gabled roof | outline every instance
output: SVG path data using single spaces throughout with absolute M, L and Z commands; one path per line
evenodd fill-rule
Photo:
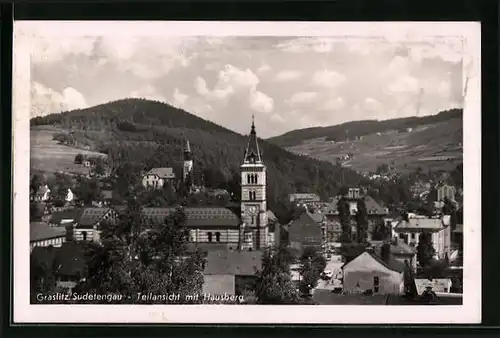
M 409 218 L 407 222 L 407 220 L 402 219 L 398 222 L 394 228 L 395 232 L 414 231 L 420 231 L 422 230 L 435 232 L 444 229 L 442 219 L 438 218 L 419 217 L 417 218 Z
M 60 225 L 63 220 L 73 220 L 73 222 L 78 223 L 83 213 L 84 208 L 70 208 L 72 209 L 67 209 L 62 211 L 56 212 L 53 213 L 49 223 L 54 224 Z
M 365 251 L 354 259 L 347 263 L 340 268 L 344 269 L 349 265 L 353 263 L 358 258 L 362 255 L 368 255 L 380 264 L 386 268 L 390 270 L 395 271 L 400 273 L 405 271 L 406 269 L 406 265 L 398 260 L 397 260 L 391 255 L 390 254 L 387 262 L 381 257 L 377 254 L 373 252 L 371 252 Z
M 65 237 L 66 233 L 66 228 L 62 227 L 50 227 L 47 223 L 43 222 L 30 222 L 30 242 L 32 242 L 50 239 L 56 238 Z
M 84 208 L 82 215 L 79 222 L 78 223 L 78 227 L 86 227 L 93 226 L 97 223 L 107 214 L 111 212 L 115 212 L 113 209 L 109 208 L 100 208 L 96 207 L 98 208 Z
M 43 195 L 47 192 L 50 192 L 50 190 L 47 185 L 43 185 L 39 187 L 36 193 L 38 195 Z
M 175 174 L 172 167 L 164 167 L 162 168 L 154 168 L 145 174 L 148 175 L 156 175 L 160 178 L 167 179 L 171 179 L 175 178 Z
M 275 215 L 272 210 L 268 209 L 270 210 L 267 210 L 267 215 L 269 223 L 270 222 L 277 222 L 278 220 L 276 216 Z
M 219 252 L 209 252 L 206 258 L 206 263 L 204 271 L 204 275 L 232 275 L 251 276 L 261 269 L 262 263 L 262 253 L 258 251 L 223 251 Z
M 240 218 L 230 209 L 222 207 L 194 207 L 190 208 L 183 208 L 186 218 L 186 226 L 195 228 L 200 227 L 215 227 L 219 226 L 228 227 L 239 227 L 240 223 Z M 143 217 L 157 223 L 164 223 L 166 218 L 171 214 L 176 211 L 176 208 L 143 208 L 142 213 Z

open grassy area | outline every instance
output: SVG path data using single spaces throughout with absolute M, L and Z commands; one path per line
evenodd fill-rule
M 74 163 L 75 156 L 80 153 L 90 156 L 106 156 L 96 152 L 75 148 L 60 144 L 56 141 L 52 139 L 55 133 L 62 132 L 59 129 L 47 126 L 37 126 L 30 129 L 30 167 L 31 171 L 39 171 L 48 173 L 60 171 L 71 172 L 76 172 L 84 174 L 88 173 L 89 169 Z
M 353 158 L 344 165 L 363 172 L 373 172 L 381 164 L 385 163 L 391 165 L 400 172 L 413 171 L 417 168 L 437 170 L 448 170 L 453 168 L 462 161 L 463 152 L 461 147 L 462 141 L 462 119 L 456 118 L 445 122 L 421 126 L 406 132 L 389 131 L 382 133 L 376 133 L 364 136 L 359 140 L 335 143 L 327 141 L 323 138 L 306 141 L 299 145 L 287 149 L 292 152 L 309 156 L 335 163 L 337 158 L 348 153 L 354 154 Z

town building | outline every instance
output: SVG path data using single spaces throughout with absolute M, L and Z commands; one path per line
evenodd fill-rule
M 393 238 L 390 243 L 390 253 L 393 259 L 394 259 L 409 266 L 411 269 L 411 271 L 415 273 L 417 269 L 417 259 L 416 255 L 417 251 L 415 246 L 406 244 L 401 239 L 397 238 Z M 382 252 L 381 252 L 383 245 L 387 242 L 381 242 L 380 244 L 376 244 L 372 243 L 372 245 L 375 249 L 375 252 L 381 256 Z
M 53 227 L 49 226 L 46 222 L 30 222 L 30 252 L 36 247 L 60 247 L 66 240 L 66 227 Z
M 294 194 L 289 194 L 289 202 L 297 206 L 313 206 L 320 202 L 320 198 L 317 194 L 313 193 L 292 193 Z
M 207 256 L 204 271 L 204 277 L 203 294 L 222 294 L 226 293 L 230 295 L 241 295 L 247 290 L 253 290 L 257 277 L 256 273 L 261 269 L 262 261 L 262 253 L 257 251 L 221 251 L 217 252 L 209 252 Z
M 51 191 L 47 185 L 41 185 L 37 190 L 34 195 L 34 201 L 37 202 L 43 202 L 47 201 L 50 197 L 50 195 Z
M 240 234 L 241 222 L 239 217 L 233 210 L 223 207 L 187 207 L 182 209 L 186 217 L 184 226 L 189 230 L 188 242 L 192 243 L 203 244 L 209 249 L 211 244 L 215 248 L 219 249 L 224 248 L 228 250 L 237 250 L 240 246 Z M 141 212 L 144 221 L 153 224 L 164 224 L 167 218 L 175 212 L 176 208 L 143 208 Z
M 79 241 L 87 241 L 100 242 L 100 237 L 101 231 L 100 227 L 104 222 L 108 222 L 113 223 L 117 221 L 118 214 L 114 209 L 105 207 L 106 208 L 84 208 L 80 218 L 77 222 L 73 227 L 73 235 L 74 240 Z
M 308 211 L 304 211 L 299 218 L 290 222 L 288 228 L 289 243 L 291 248 L 300 252 L 307 247 L 311 247 L 321 249 L 321 247 L 324 242 L 324 237 L 325 219 L 323 214 L 317 213 L 312 213 Z
M 388 209 L 384 207 L 371 196 L 363 194 L 360 188 L 350 188 L 347 195 L 345 197 L 348 203 L 351 217 L 351 230 L 352 234 L 356 234 L 356 223 L 354 220 L 357 210 L 357 204 L 360 199 L 364 199 L 367 212 L 368 225 L 367 238 L 370 241 L 375 226 L 380 223 L 385 224 L 385 219 L 389 213 Z M 331 199 L 329 206 L 324 209 L 324 212 L 326 220 L 326 227 L 327 231 L 326 236 L 328 242 L 336 243 L 340 242 L 340 237 L 342 233 L 339 214 L 337 206 L 341 196 L 337 196 Z
M 84 208 L 80 208 L 76 207 L 77 208 L 72 208 L 59 211 L 53 213 L 48 221 L 49 225 L 55 227 L 60 226 L 64 226 L 68 224 L 72 224 L 74 225 L 79 222 L 80 219 L 83 212 Z
M 154 168 L 152 169 L 142 176 L 142 183 L 145 188 L 154 189 L 161 189 L 166 184 L 175 180 L 175 174 L 173 168 L 169 167 L 163 168 Z
M 382 294 L 403 295 L 405 291 L 405 274 L 406 268 L 405 264 L 395 259 L 391 256 L 389 247 L 386 245 L 382 247 L 381 256 L 373 252 L 366 251 L 361 254 L 349 262 L 342 266 L 343 276 L 343 293 L 359 293 Z
M 394 230 L 398 237 L 405 243 L 417 247 L 420 239 L 420 234 L 425 233 L 431 234 L 431 240 L 436 253 L 436 259 L 444 259 L 450 255 L 451 251 L 451 236 L 450 217 L 446 215 L 442 217 L 434 217 L 430 218 L 425 216 L 415 215 L 410 215 L 405 219 L 401 219 L 394 228 Z
M 183 168 L 183 180 L 186 181 L 189 176 L 192 175 L 193 166 L 193 162 L 189 140 L 186 140 L 185 147 L 183 153 L 184 157 Z
M 99 201 L 103 203 L 103 205 L 110 205 L 113 199 L 113 191 L 111 190 L 101 190 L 101 197 L 100 195 L 101 201 Z

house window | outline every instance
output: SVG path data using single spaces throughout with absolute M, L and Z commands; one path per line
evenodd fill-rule
M 411 240 L 415 240 L 416 238 L 416 237 L 415 233 L 411 233 Z
M 82 232 L 83 240 L 84 241 L 88 240 L 87 239 L 87 232 L 85 231 Z
M 255 223 L 255 216 L 252 216 L 251 219 L 251 224 L 254 225 Z
M 208 232 L 208 242 L 212 242 L 212 239 L 213 235 L 212 237 L 212 232 Z
M 215 235 L 216 238 L 216 242 L 220 242 L 220 232 L 216 232 Z
M 373 292 L 375 293 L 379 292 L 379 278 L 378 276 L 374 276 L 373 279 Z

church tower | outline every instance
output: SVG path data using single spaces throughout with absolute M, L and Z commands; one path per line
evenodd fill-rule
M 183 161 L 184 159 L 183 168 L 183 180 L 186 181 L 187 177 L 192 173 L 193 167 L 193 162 L 192 157 L 189 140 L 186 140 L 186 141 L 183 153 Z
M 243 225 L 242 243 L 241 248 L 246 249 L 260 250 L 260 249 L 268 246 L 268 224 L 266 194 L 266 167 L 263 162 L 261 152 L 258 145 L 257 136 L 253 116 L 252 121 L 251 130 L 247 147 L 245 151 L 244 160 L 240 168 L 241 174 L 241 214 Z

